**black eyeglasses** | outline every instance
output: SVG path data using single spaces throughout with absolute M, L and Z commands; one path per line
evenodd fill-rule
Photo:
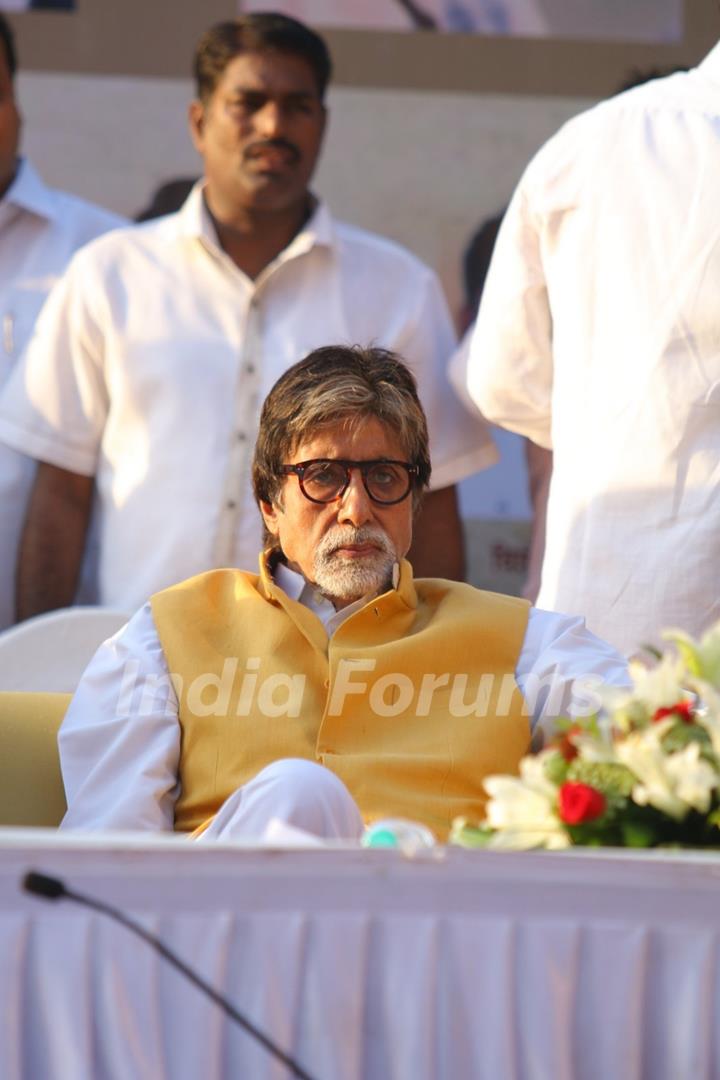
M 338 459 L 315 459 L 294 464 L 286 464 L 279 467 L 282 475 L 297 475 L 302 493 L 307 499 L 316 503 L 327 503 L 342 498 L 350 483 L 352 469 L 360 470 L 365 489 L 373 502 L 384 505 L 391 505 L 403 501 L 411 491 L 413 480 L 418 471 L 417 466 L 402 461 L 384 460 L 355 461 Z

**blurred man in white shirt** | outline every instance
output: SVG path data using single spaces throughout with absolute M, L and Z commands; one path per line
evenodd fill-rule
M 627 654 L 658 638 L 662 629 L 672 625 L 697 635 L 720 616 L 717 570 L 720 529 L 720 205 L 717 194 L 720 171 L 720 45 L 695 69 L 647 83 L 601 104 L 566 124 L 540 151 L 523 176 L 500 231 L 473 340 L 468 371 L 468 391 L 487 417 L 555 452 L 539 606 L 584 614 L 591 629 Z
M 0 13 L 0 387 L 5 383 L 29 337 L 48 292 L 78 248 L 103 233 L 123 223 L 123 219 L 66 193 L 46 187 L 29 162 L 19 156 L 21 120 L 16 99 L 14 79 L 17 63 L 13 34 L 7 20 Z M 20 529 L 32 478 L 33 464 L 31 460 L 4 446 L 0 446 L 0 629 L 8 626 L 13 619 L 15 562 Z

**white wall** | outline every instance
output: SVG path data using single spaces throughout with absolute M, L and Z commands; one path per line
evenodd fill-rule
M 367 228 L 385 233 L 410 247 L 439 271 L 454 308 L 459 300 L 459 256 L 469 234 L 483 218 L 501 209 L 532 152 L 565 120 L 589 103 L 578 99 L 504 97 L 338 88 L 330 93 L 331 127 L 315 185 L 339 215 Z M 152 189 L 165 179 L 199 172 L 199 163 L 187 134 L 185 116 L 192 89 L 189 81 L 24 73 L 19 78 L 19 94 L 26 121 L 25 148 L 49 182 L 129 215 L 145 205 Z

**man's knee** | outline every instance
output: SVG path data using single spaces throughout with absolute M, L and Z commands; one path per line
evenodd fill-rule
M 308 794 L 326 787 L 331 791 L 340 791 L 347 792 L 345 785 L 333 772 L 321 764 L 307 759 L 297 758 L 288 758 L 275 760 L 258 772 L 254 778 L 253 782 L 273 783 L 286 784 L 291 783 L 298 790 L 308 789 Z
M 325 766 L 308 759 L 278 759 L 264 767 L 246 787 L 246 793 L 264 797 L 262 801 L 275 806 L 277 817 L 321 835 L 349 838 L 359 836 L 362 831 L 362 819 L 352 796 L 340 778 Z

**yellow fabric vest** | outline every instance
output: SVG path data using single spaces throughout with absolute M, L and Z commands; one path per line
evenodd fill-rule
M 154 620 L 178 694 L 181 732 L 180 795 L 175 808 L 175 829 L 190 832 L 216 813 L 228 796 L 275 759 L 297 757 L 321 762 L 343 779 L 367 821 L 396 815 L 424 822 L 443 840 L 455 815 L 480 819 L 486 798 L 481 782 L 487 774 L 515 772 L 530 743 L 529 720 L 513 676 L 526 630 L 529 605 L 523 600 L 480 591 L 468 585 L 437 579 L 413 580 L 410 564 L 402 562 L 398 587 L 372 600 L 342 623 L 330 639 L 316 613 L 288 597 L 273 581 L 262 561 L 260 576 L 233 570 L 210 571 L 157 594 L 151 599 Z

